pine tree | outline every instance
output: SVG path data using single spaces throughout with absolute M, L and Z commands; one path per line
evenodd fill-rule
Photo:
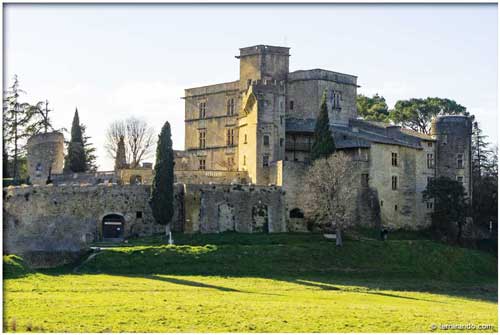
M 168 120 L 163 127 L 159 136 L 156 153 L 156 160 L 154 168 L 154 174 L 152 186 L 151 204 L 153 215 L 157 223 L 166 226 L 166 234 L 169 230 L 169 223 L 173 215 L 173 194 L 174 172 L 174 158 L 172 145 L 170 125 Z
M 76 109 L 73 120 L 72 124 L 71 133 L 71 139 L 68 146 L 68 151 L 65 170 L 70 171 L 75 173 L 80 172 L 86 172 L 86 160 L 84 147 L 83 142 L 82 129 L 79 121 L 78 110 Z
M 319 158 L 325 158 L 335 152 L 335 145 L 333 137 L 330 128 L 328 113 L 328 109 L 326 101 L 326 92 L 323 93 L 321 106 L 319 115 L 316 121 L 315 130 L 313 139 L 313 143 L 311 151 L 311 160 L 313 161 Z

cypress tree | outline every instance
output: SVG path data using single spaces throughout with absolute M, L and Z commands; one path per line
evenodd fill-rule
M 157 223 L 166 226 L 166 234 L 169 230 L 169 223 L 173 215 L 173 199 L 174 167 L 174 156 L 172 146 L 170 123 L 167 121 L 162 128 L 157 144 L 156 156 L 156 160 L 154 168 L 154 175 L 152 184 L 151 205 L 154 218 Z
M 68 153 L 66 162 L 66 166 L 65 170 L 73 172 L 86 172 L 86 157 L 84 148 L 83 143 L 83 139 L 81 126 L 79 121 L 78 110 L 76 109 L 73 120 L 72 124 L 71 133 L 71 139 L 68 145 Z
M 115 161 L 115 170 L 117 170 L 127 168 L 126 151 L 124 139 L 124 136 L 120 136 L 117 146 Z
M 322 98 L 321 106 L 319 115 L 316 121 L 315 130 L 313 140 L 313 144 L 311 150 L 311 160 L 315 160 L 319 158 L 325 158 L 334 153 L 335 149 L 334 139 L 330 130 L 330 126 L 329 122 L 328 111 L 326 100 L 326 92 L 324 92 Z

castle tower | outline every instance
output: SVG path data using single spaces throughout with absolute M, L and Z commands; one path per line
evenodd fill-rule
M 52 132 L 48 133 L 43 133 L 30 137 L 27 142 L 27 154 L 28 172 L 32 183 L 41 185 L 45 184 L 49 175 L 59 174 L 63 173 L 64 159 L 64 137 L 62 133 L 58 132 Z
M 432 121 L 431 129 L 431 133 L 436 139 L 436 177 L 447 177 L 462 182 L 467 196 L 472 199 L 472 142 L 472 121 L 470 117 L 458 115 L 447 115 L 445 116 L 439 116 Z
M 241 106 L 238 123 L 238 169 L 248 172 L 251 182 L 255 184 L 266 185 L 271 181 L 270 175 L 276 161 L 284 159 L 285 147 L 285 119 L 286 81 L 289 69 L 289 48 L 259 45 L 240 49 L 240 73 Z

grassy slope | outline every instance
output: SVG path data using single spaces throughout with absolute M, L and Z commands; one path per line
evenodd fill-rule
M 337 248 L 317 235 L 242 235 L 228 234 L 220 236 L 207 235 L 176 236 L 176 243 L 189 245 L 164 246 L 159 238 L 130 241 L 129 246 L 105 250 L 81 268 L 81 274 L 73 274 L 65 270 L 54 270 L 5 281 L 5 318 L 10 331 L 15 318 L 16 331 L 24 331 L 28 328 L 40 331 L 100 331 L 183 332 L 220 331 L 243 332 L 301 332 L 398 331 L 427 332 L 432 324 L 494 324 L 497 330 L 496 277 L 496 259 L 485 253 L 442 245 L 427 241 L 347 241 L 344 248 Z

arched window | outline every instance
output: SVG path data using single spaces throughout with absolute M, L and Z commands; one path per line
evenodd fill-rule
M 289 214 L 290 216 L 290 218 L 299 218 L 303 219 L 304 218 L 304 214 L 303 211 L 298 208 L 295 208 L 291 210 Z

